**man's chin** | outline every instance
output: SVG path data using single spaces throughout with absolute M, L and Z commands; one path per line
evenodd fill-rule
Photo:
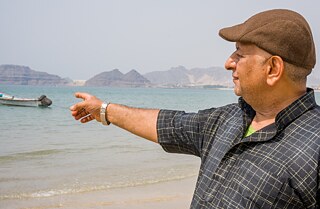
M 237 96 L 241 96 L 241 91 L 237 88 L 235 86 L 234 91 L 235 95 Z

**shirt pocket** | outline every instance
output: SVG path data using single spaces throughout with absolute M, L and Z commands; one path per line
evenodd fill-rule
M 241 165 L 238 171 L 235 175 L 227 189 L 225 195 L 223 195 L 223 202 L 229 206 L 227 207 L 238 208 L 272 208 L 275 201 L 279 193 L 281 188 L 284 183 L 285 178 L 278 175 L 265 170 L 261 168 L 247 160 Z

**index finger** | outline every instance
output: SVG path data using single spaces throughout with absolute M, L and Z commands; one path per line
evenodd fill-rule
M 84 102 L 83 101 L 78 103 L 77 103 L 73 105 L 69 108 L 71 111 L 82 111 L 84 108 Z
M 76 98 L 80 98 L 84 100 L 88 99 L 91 95 L 87 93 L 83 92 L 76 92 L 75 95 Z

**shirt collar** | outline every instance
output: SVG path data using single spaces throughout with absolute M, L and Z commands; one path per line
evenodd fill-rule
M 284 129 L 287 125 L 307 111 L 317 106 L 315 99 L 314 92 L 314 90 L 310 88 L 307 88 L 307 92 L 302 96 L 287 107 L 281 111 L 280 111 L 276 117 L 276 122 L 277 130 L 280 131 Z
M 287 107 L 278 113 L 276 117 L 275 124 L 278 132 L 284 129 L 287 125 L 307 111 L 317 106 L 316 101 L 315 102 L 314 90 L 310 88 L 307 88 L 307 92 L 302 96 Z M 245 101 L 242 97 L 240 97 L 238 103 L 241 109 L 244 111 L 245 115 L 245 119 L 248 125 L 250 124 L 252 120 L 255 115 L 255 112 L 253 108 L 247 103 Z

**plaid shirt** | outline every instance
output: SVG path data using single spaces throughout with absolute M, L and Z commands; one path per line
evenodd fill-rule
M 307 93 L 278 114 L 274 123 L 262 129 L 247 137 L 243 137 L 255 114 L 254 110 L 240 97 L 238 104 L 232 104 L 222 107 L 199 111 L 198 113 L 187 113 L 180 111 L 161 110 L 159 114 L 157 124 L 158 140 L 162 147 L 168 152 L 192 154 L 201 157 L 201 165 L 195 191 L 191 205 L 191 208 L 287 208 L 319 208 L 320 200 L 320 176 L 319 172 L 320 146 L 320 107 L 316 104 L 313 90 L 309 88 Z

